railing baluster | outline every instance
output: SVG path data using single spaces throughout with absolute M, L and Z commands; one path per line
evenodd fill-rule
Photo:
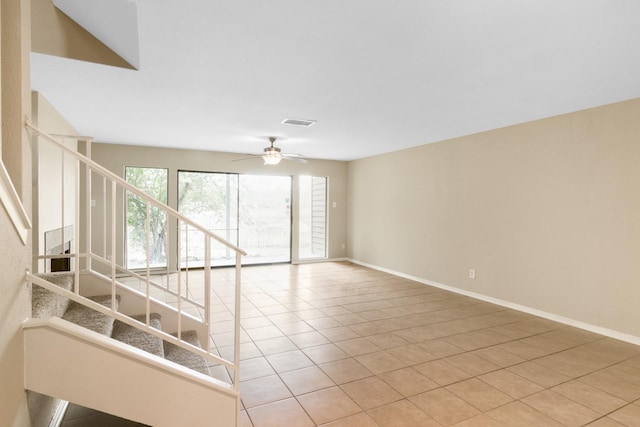
M 204 270 L 205 292 L 205 306 L 204 321 L 207 326 L 207 337 L 206 344 L 208 350 L 210 347 L 210 338 L 211 330 L 210 332 L 211 323 L 210 325 L 211 311 L 211 240 L 206 235 L 204 236 L 205 242 L 205 261 Z
M 177 243 L 178 264 L 177 279 L 177 289 L 178 299 L 177 303 L 178 319 L 178 328 L 177 335 L 178 339 L 181 339 L 182 325 L 182 270 L 179 265 L 181 261 L 180 262 L 182 251 L 182 244 L 181 240 L 182 234 L 182 224 L 183 222 L 179 219 L 177 219 L 178 230 Z
M 112 183 L 111 186 L 111 271 L 112 293 L 112 301 L 111 305 L 113 311 L 116 306 L 116 260 L 116 211 L 117 189 L 115 183 Z
M 87 254 L 85 262 L 85 266 L 86 270 L 91 271 L 92 269 L 92 258 L 90 255 L 92 252 L 92 231 L 91 233 L 92 225 L 92 206 L 93 202 L 92 197 L 92 170 L 85 164 L 85 173 L 86 177 L 85 190 L 86 205 L 85 222 L 85 253 Z
M 150 265 L 151 259 L 150 236 L 150 205 L 147 201 L 146 205 L 145 235 L 146 233 L 146 310 L 146 324 L 149 325 L 150 321 Z
M 236 390 L 239 390 L 239 378 L 240 374 L 239 370 L 240 364 L 240 345 L 241 317 L 241 258 L 242 254 L 236 251 L 235 280 L 235 311 L 234 315 L 235 319 L 234 332 L 234 364 L 235 368 L 234 372 L 234 386 Z
M 103 219 L 103 249 L 102 253 L 106 258 L 108 253 L 107 250 L 107 225 L 108 227 L 107 220 L 107 178 L 103 176 L 103 207 L 102 213 Z
M 74 281 L 75 287 L 79 288 L 80 280 L 79 281 L 80 263 L 80 232 L 79 228 L 80 220 L 80 169 L 80 162 L 77 158 L 74 163 L 75 165 L 75 191 L 74 228 L 74 235 L 73 240 L 75 248 L 70 248 L 74 254 Z M 64 234 L 64 228 L 63 230 L 63 236 Z
M 189 296 L 188 295 L 189 289 L 189 281 L 190 277 L 189 272 L 189 238 L 190 234 L 189 225 L 185 223 L 185 272 L 186 276 L 185 287 L 185 295 Z
M 64 150 L 61 154 L 61 214 L 61 219 L 60 217 L 61 224 L 60 229 L 61 233 L 61 237 L 62 253 L 65 251 L 64 247 L 65 237 L 64 239 L 65 221 L 65 206 L 66 202 L 65 197 L 65 155 Z M 77 285 L 74 287 L 79 288 Z M 53 270 L 53 268 L 50 269 Z

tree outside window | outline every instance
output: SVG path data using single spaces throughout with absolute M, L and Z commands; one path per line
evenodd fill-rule
M 146 268 L 147 242 L 147 202 L 134 194 L 127 192 L 127 269 Z M 167 193 L 168 169 L 136 167 L 125 167 L 125 179 L 131 184 L 163 203 L 167 204 Z M 167 263 L 167 214 L 152 205 L 149 208 L 149 243 L 150 267 L 165 267 Z

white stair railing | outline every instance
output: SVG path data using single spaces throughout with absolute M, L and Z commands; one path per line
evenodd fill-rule
M 128 324 L 202 356 L 213 363 L 226 367 L 233 373 L 232 384 L 237 391 L 239 387 L 240 334 L 241 258 L 246 252 L 165 204 L 152 197 L 115 174 L 27 121 L 25 127 L 42 140 L 58 148 L 62 154 L 61 171 L 61 230 L 70 225 L 74 225 L 74 244 L 68 254 L 36 254 L 38 273 L 46 273 L 47 260 L 68 258 L 75 276 L 74 292 L 67 291 L 31 273 L 27 273 L 26 280 L 108 315 Z M 125 211 L 127 197 L 135 197 L 146 205 L 145 229 L 150 231 L 150 209 L 156 209 L 167 215 L 167 223 L 177 234 L 174 248 L 167 247 L 166 253 L 177 253 L 176 283 L 160 283 L 152 277 L 160 272 L 152 267 L 150 243 L 148 237 L 146 244 L 146 267 L 143 271 L 127 269 L 124 259 L 124 230 L 126 226 Z M 146 297 L 145 322 L 140 322 L 82 296 L 80 278 L 81 271 L 108 278 L 111 283 L 112 303 L 116 301 L 118 289 L 128 286 L 124 283 L 135 281 L 142 284 L 142 289 L 137 288 Z M 228 360 L 218 355 L 212 340 L 212 316 L 214 303 L 225 305 L 226 311 L 234 316 L 233 360 Z M 228 300 L 229 288 L 218 290 L 212 284 L 211 255 L 216 244 L 235 252 L 235 282 L 232 287 L 233 303 Z M 151 307 L 156 304 L 165 304 L 168 300 L 177 312 L 177 329 L 175 336 L 158 330 L 150 326 Z M 206 327 L 206 336 L 200 349 L 181 339 L 182 319 L 197 317 Z M 197 234 L 202 245 L 197 248 L 200 252 L 197 256 L 204 260 L 204 269 L 181 268 L 181 258 L 194 257 L 194 246 L 188 246 L 193 234 Z M 65 223 L 66 195 L 65 174 L 74 173 L 73 224 Z M 68 158 L 74 159 L 73 171 L 68 171 Z M 102 209 L 93 209 L 99 203 Z M 183 238 L 188 233 L 189 239 Z

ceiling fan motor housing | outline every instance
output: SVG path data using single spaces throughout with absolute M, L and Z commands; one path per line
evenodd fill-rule
M 281 151 L 281 149 L 277 147 L 272 146 L 264 148 L 264 152 L 267 154 L 271 154 L 271 155 L 282 152 Z

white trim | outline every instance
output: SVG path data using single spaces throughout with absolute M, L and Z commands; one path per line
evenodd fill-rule
M 569 318 L 563 316 L 500 299 L 454 287 L 382 267 L 374 265 L 353 259 L 349 259 L 352 263 L 387 273 L 452 292 L 526 313 L 571 326 L 635 345 L 640 345 L 640 337 L 628 334 Z
M 296 260 L 291 262 L 292 265 L 311 264 L 315 263 L 336 262 L 345 262 L 345 261 L 349 262 L 352 261 L 348 258 L 344 257 L 340 258 L 305 258 Z
M 24 340 L 24 388 L 49 396 L 64 396 L 68 401 L 103 412 L 155 426 L 180 426 L 180 417 L 184 417 L 183 412 L 174 410 L 187 402 L 195 409 L 189 416 L 195 426 L 206 425 L 213 415 L 225 426 L 237 425 L 237 402 L 240 398 L 239 392 L 232 386 L 214 378 L 134 347 L 56 317 L 26 320 L 22 325 Z M 173 403 L 154 408 L 148 404 L 142 405 L 132 405 L 132 399 L 136 399 L 145 393 L 144 401 L 148 403 L 160 400 Z M 112 369 L 94 369 L 91 363 L 87 364 L 85 360 L 96 360 Z M 76 387 L 81 381 L 101 387 Z M 121 386 L 125 375 L 129 382 L 125 388 Z M 154 379 L 156 387 L 149 387 L 149 379 Z M 173 393 L 177 393 L 168 400 L 165 393 Z M 103 399 L 110 393 L 114 394 L 113 398 Z
M 154 369 L 172 374 L 192 383 L 197 383 L 209 389 L 214 389 L 235 397 L 239 396 L 239 392 L 235 390 L 233 386 L 215 378 L 193 370 L 135 347 L 130 346 L 119 341 L 57 317 L 35 318 L 28 319 L 21 324 L 24 331 L 39 329 L 51 330 L 68 336 L 74 340 L 95 348 L 101 348 L 113 354 L 118 354 L 125 358 L 141 363 Z
M 60 400 L 57 406 L 52 419 L 49 424 L 49 427 L 60 427 L 63 421 L 70 402 L 64 400 Z
M 33 227 L 14 186 L 12 181 L 2 161 L 0 159 L 0 199 L 4 207 L 24 245 L 27 244 L 28 231 Z

